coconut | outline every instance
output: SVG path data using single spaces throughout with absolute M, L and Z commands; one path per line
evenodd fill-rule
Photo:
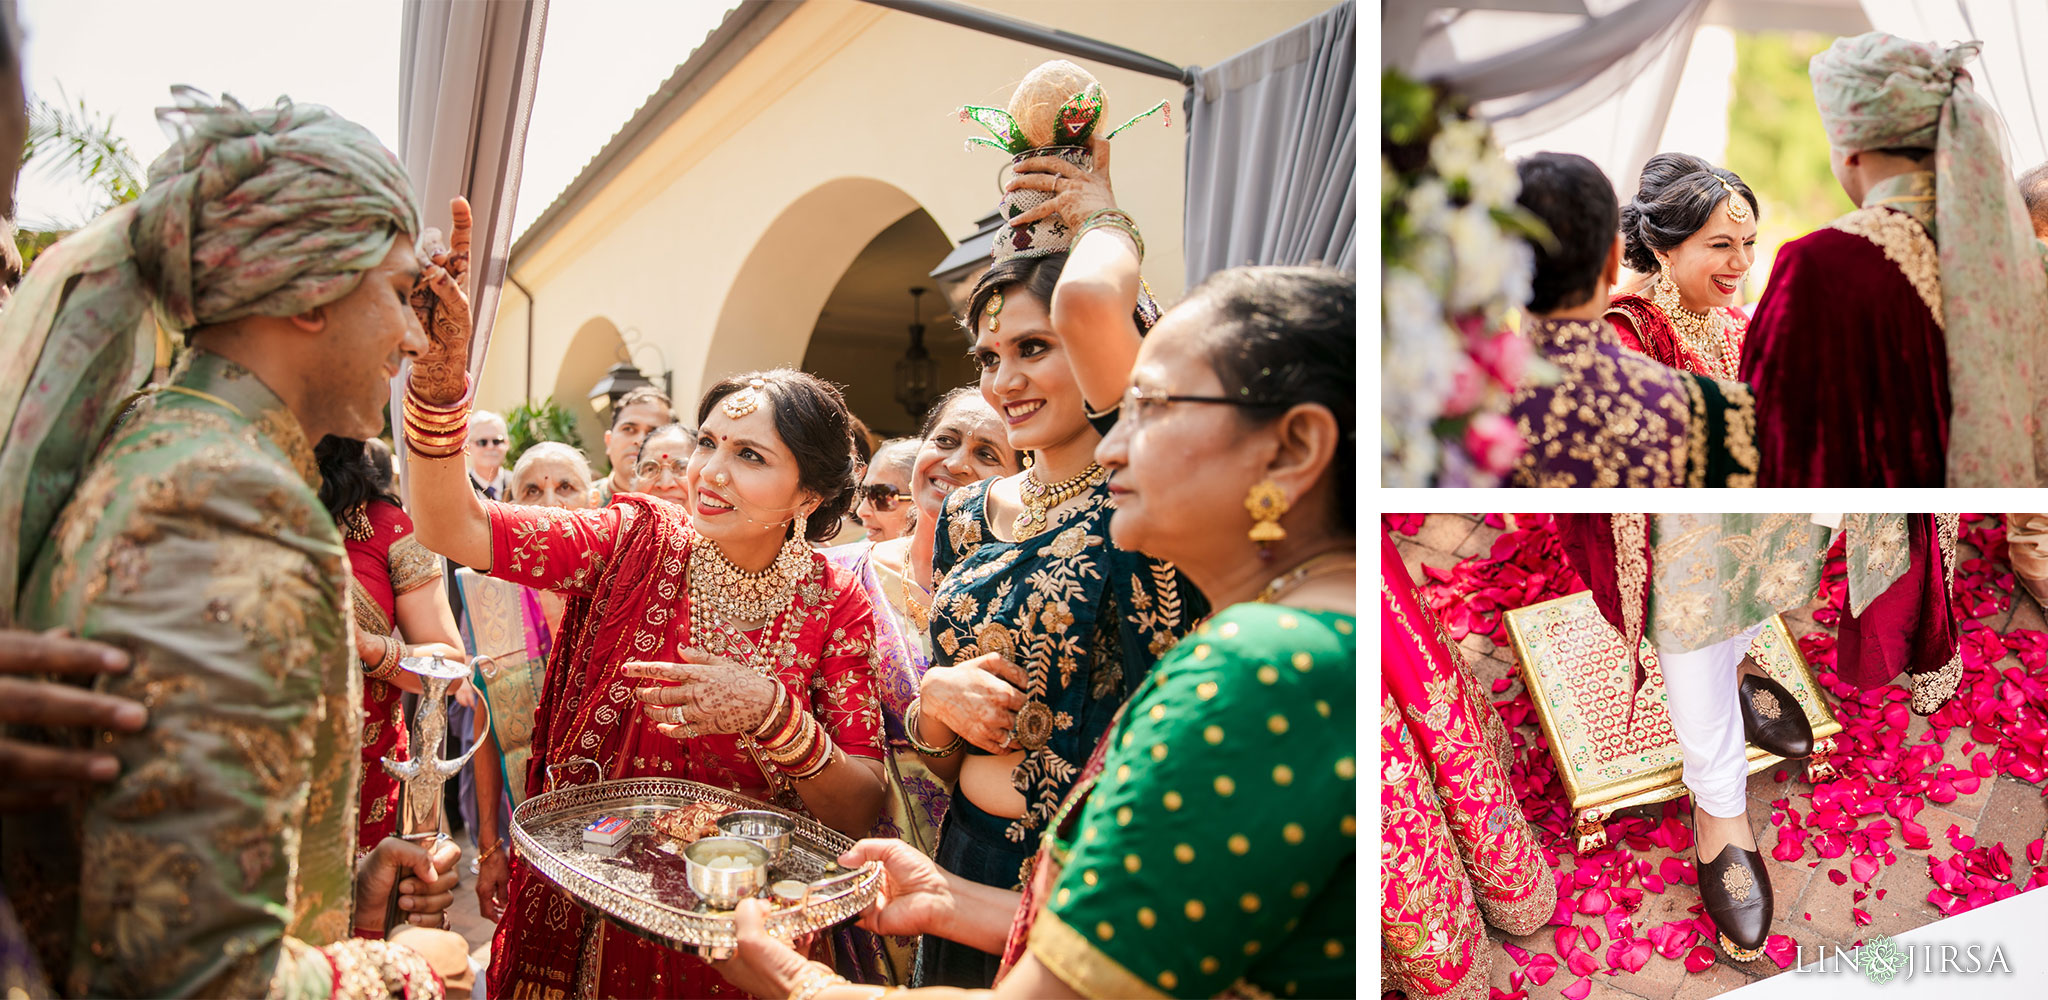
M 1060 108 L 1075 95 L 1099 83 L 1094 76 L 1077 64 L 1064 60 L 1054 60 L 1042 64 L 1029 73 L 1019 85 L 1007 109 L 1032 148 L 1054 145 Z M 1106 98 L 1102 115 L 1107 116 Z

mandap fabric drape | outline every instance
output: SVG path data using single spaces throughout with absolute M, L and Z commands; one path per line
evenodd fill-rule
M 1190 287 L 1217 270 L 1244 264 L 1324 264 L 1356 272 L 1357 142 L 1355 5 L 1350 0 L 1199 74 L 1188 95 L 1188 169 L 1185 217 L 1187 282 Z
M 1633 196 L 1642 164 L 1657 150 L 1694 37 L 1707 7 L 1706 0 L 1592 0 L 1575 23 L 1564 13 L 1534 12 L 1516 4 L 1432 3 L 1409 5 L 1383 45 L 1383 63 L 1417 78 L 1436 81 L 1475 101 L 1474 113 L 1490 122 L 1510 158 L 1542 150 L 1576 152 L 1591 158 L 1611 178 L 1623 200 Z
M 399 132 L 400 158 L 410 175 L 427 225 L 447 231 L 447 202 L 458 194 L 469 199 L 474 215 L 471 300 L 474 329 L 469 365 L 473 378 L 480 375 L 507 266 L 525 141 L 537 82 L 548 0 L 504 0 L 482 3 L 447 0 L 406 0 L 403 9 Z M 393 383 L 394 413 L 407 376 L 403 373 Z M 395 458 L 402 466 L 406 450 L 399 447 Z

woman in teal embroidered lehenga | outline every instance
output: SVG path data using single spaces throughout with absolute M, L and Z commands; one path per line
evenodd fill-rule
M 1078 322 L 1056 320 L 1052 294 L 1068 261 L 1068 237 L 1040 225 L 1022 250 L 1008 237 L 996 240 L 996 263 L 974 289 L 969 312 L 983 395 L 1006 421 L 1011 446 L 1031 453 L 1034 465 L 1023 473 L 962 487 L 951 494 L 934 546 L 930 633 L 934 659 L 906 728 L 934 772 L 957 783 L 934 856 L 942 868 L 981 884 L 1009 891 L 1026 885 L 1039 839 L 1117 710 L 1139 686 L 1155 659 L 1198 621 L 1207 604 L 1167 563 L 1111 545 L 1108 524 L 1113 508 L 1105 471 L 1092 460 L 1102 432 L 1117 418 L 1091 418 L 1068 342 L 1123 341 L 1130 356 L 1153 312 L 1141 309 L 1138 282 L 1107 297 L 1114 303 Z M 998 956 L 929 934 L 920 951 L 916 984 L 987 987 L 999 969 Z M 1102 200 L 1109 204 L 1107 178 L 1095 174 Z

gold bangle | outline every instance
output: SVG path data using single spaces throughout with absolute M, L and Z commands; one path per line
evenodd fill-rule
M 912 700 L 905 713 L 905 726 L 907 738 L 914 750 L 923 755 L 938 758 L 950 756 L 958 752 L 964 744 L 964 739 L 957 732 L 951 741 L 942 747 L 935 747 L 922 741 L 919 731 L 919 722 L 921 714 L 921 695 Z
M 489 847 L 480 852 L 476 860 L 480 863 L 493 857 L 504 844 L 504 838 L 499 838 L 491 843 Z

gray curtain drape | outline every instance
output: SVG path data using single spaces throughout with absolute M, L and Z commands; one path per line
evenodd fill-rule
M 1357 143 L 1355 3 L 1350 0 L 1200 74 L 1189 92 L 1185 255 L 1189 288 L 1217 270 L 1244 264 L 1325 264 L 1356 273 Z
M 504 0 L 486 3 L 445 0 L 406 0 L 403 10 L 400 105 L 400 156 L 411 176 L 428 225 L 447 229 L 447 203 L 458 194 L 468 198 L 475 215 L 472 251 L 472 306 L 475 329 L 470 361 L 471 374 L 480 374 L 507 265 L 521 164 L 538 73 L 548 0 Z

